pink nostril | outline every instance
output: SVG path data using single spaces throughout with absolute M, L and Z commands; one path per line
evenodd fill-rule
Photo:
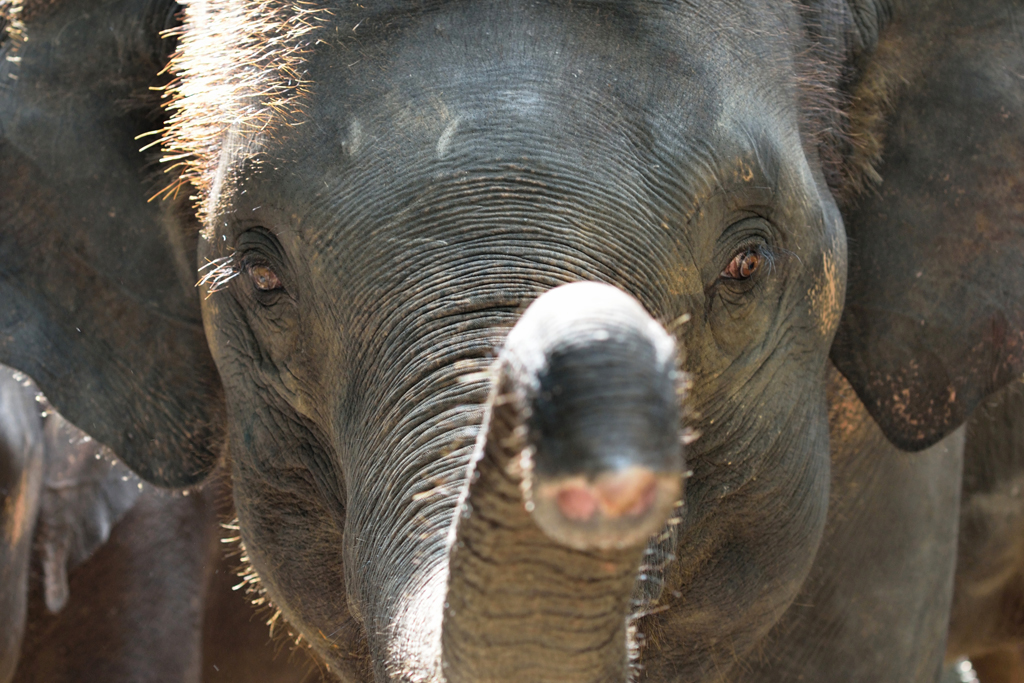
M 595 486 L 602 514 L 607 518 L 613 519 L 625 516 L 641 516 L 648 512 L 655 502 L 657 494 L 657 480 L 653 472 L 646 468 L 633 467 L 599 478 Z
M 644 466 L 633 466 L 610 471 L 606 470 L 592 478 L 585 475 L 561 477 L 549 482 L 540 477 L 535 480 L 526 506 L 539 526 L 550 538 L 577 549 L 632 547 L 643 543 L 665 523 L 682 492 L 682 478 L 674 472 L 660 472 Z
M 592 518 L 598 507 L 598 502 L 591 492 L 590 487 L 570 484 L 556 495 L 556 504 L 564 517 L 573 521 L 587 521 Z
M 627 516 L 640 516 L 645 514 L 651 510 L 655 503 L 657 498 L 657 482 L 653 481 L 643 490 L 641 495 L 636 500 L 633 506 L 626 510 Z
M 649 512 L 657 502 L 658 484 L 655 474 L 646 468 L 633 467 L 625 470 L 603 475 L 594 484 L 578 479 L 563 483 L 555 494 L 555 502 L 562 515 L 570 521 L 589 522 L 597 514 L 608 520 L 626 517 L 640 517 Z

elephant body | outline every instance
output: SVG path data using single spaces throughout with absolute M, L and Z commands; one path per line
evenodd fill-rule
M 276 657 L 263 624 L 252 619 L 251 609 L 231 587 L 239 583 L 233 569 L 238 559 L 225 557 L 217 511 L 229 493 L 215 484 L 189 497 L 145 486 L 99 444 L 67 422 L 48 403 L 28 377 L 0 367 L 0 419 L 3 448 L 0 459 L 3 470 L 3 544 L 0 548 L 0 571 L 5 578 L 0 596 L 4 617 L 0 630 L 5 648 L 0 652 L 0 680 L 14 683 L 72 681 L 245 681 L 254 679 L 284 683 L 303 680 L 309 673 L 301 658 Z
M 165 487 L 194 486 L 226 462 L 250 595 L 338 680 L 440 683 L 791 680 L 933 681 L 939 676 L 952 609 L 951 658 L 1017 643 L 1013 619 L 984 636 L 972 623 L 991 600 L 1013 606 L 1015 554 L 989 561 L 1016 529 L 1012 499 L 991 515 L 985 497 L 1014 495 L 1016 400 L 1000 398 L 1024 371 L 1024 202 L 1024 60 L 1017 1 L 824 0 L 679 3 L 491 0 L 369 3 L 193 0 L 178 8 L 162 0 L 5 1 L 0 88 L 0 359 L 30 374 L 63 413 L 113 450 L 141 479 Z M 965 425 L 980 404 L 1005 399 L 1006 416 Z
M 49 612 L 61 612 L 68 600 L 68 572 L 88 559 L 108 538 L 112 528 L 134 504 L 143 485 L 123 464 L 114 463 L 100 445 L 68 423 L 50 406 L 29 377 L 0 366 L 0 382 L 3 450 L 0 459 L 4 471 L 2 511 L 5 532 L 0 560 L 0 569 L 6 577 L 0 597 L 6 608 L 2 634 L 5 647 L 0 656 L 0 672 L 5 683 L 13 678 L 29 613 L 30 574 L 37 574 L 33 586 L 38 587 Z
M 23 683 L 72 681 L 222 683 L 261 681 L 268 683 L 296 683 L 316 677 L 316 666 L 301 650 L 293 651 L 267 634 L 266 617 L 260 619 L 240 593 L 230 590 L 240 582 L 235 572 L 237 557 L 225 558 L 217 509 L 225 493 L 222 488 L 213 486 L 185 497 L 147 487 L 125 517 L 114 527 L 109 540 L 69 575 L 69 594 L 66 606 L 56 615 L 47 609 L 40 581 L 29 590 L 25 636 L 13 682 Z

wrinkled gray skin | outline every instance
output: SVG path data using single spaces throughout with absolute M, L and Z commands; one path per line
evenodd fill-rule
M 252 140 L 226 120 L 222 151 L 201 183 L 213 193 L 201 239 L 179 205 L 147 204 L 123 188 L 151 184 L 133 138 L 155 127 L 138 93 L 155 82 L 167 48 L 150 39 L 171 13 L 143 0 L 83 0 L 90 12 L 57 5 L 25 21 L 32 36 L 0 100 L 0 256 L 3 264 L 0 356 L 32 373 L 59 407 L 150 481 L 176 487 L 201 480 L 226 445 L 242 539 L 267 595 L 333 674 L 344 681 L 776 681 L 935 681 L 941 668 L 952 593 L 965 422 L 979 403 L 1024 371 L 1022 125 L 1024 63 L 1014 2 L 559 2 L 333 3 L 302 48 L 301 77 L 310 84 L 291 120 Z M 191 290 L 189 262 L 229 259 L 234 277 L 218 292 Z M 647 481 L 657 486 L 605 506 L 637 513 L 588 517 L 595 493 Z M 851 200 L 873 143 L 883 144 L 880 190 Z M 662 526 L 645 547 L 631 531 Z M 758 259 L 740 278 L 734 264 L 747 253 Z
M 358 50 L 374 69 L 337 69 L 355 50 L 349 39 L 328 42 L 309 57 L 309 78 L 318 85 L 306 106 L 315 125 L 285 129 L 265 152 L 275 166 L 241 180 L 210 241 L 200 242 L 200 261 L 234 253 L 276 271 L 285 289 L 260 293 L 247 272 L 202 304 L 213 359 L 227 382 L 228 438 L 240 525 L 254 567 L 284 615 L 343 678 L 469 681 L 626 680 L 623 632 L 631 587 L 613 584 L 594 595 L 592 574 L 564 568 L 580 580 L 563 584 L 557 568 L 571 566 L 555 543 L 527 536 L 505 513 L 486 517 L 490 533 L 510 540 L 485 545 L 487 531 L 470 523 L 496 504 L 481 475 L 481 498 L 469 488 L 470 513 L 454 544 L 503 552 L 490 561 L 449 574 L 448 531 L 490 382 L 459 378 L 485 370 L 527 302 L 546 289 L 575 280 L 607 281 L 632 294 L 665 325 L 692 316 L 674 329 L 693 383 L 687 402 L 703 434 L 686 457 L 693 467 L 672 564 L 647 576 L 667 584 L 665 610 L 642 623 L 644 675 L 653 680 L 700 680 L 733 651 L 745 652 L 761 638 L 799 590 L 821 537 L 829 498 L 824 366 L 838 317 L 813 307 L 807 294 L 820 282 L 842 300 L 845 241 L 835 201 L 801 145 L 790 35 L 798 15 L 752 7 L 742 21 L 760 29 L 756 43 L 728 34 L 711 43 L 720 12 L 686 12 L 685 22 L 668 8 L 637 7 L 635 18 L 583 5 L 444 4 L 428 17 L 411 16 L 392 29 L 381 15 L 368 17 Z M 745 282 L 718 277 L 738 252 L 748 248 L 773 252 L 776 263 Z M 622 77 L 617 59 L 624 44 L 643 75 Z M 640 556 L 604 562 L 637 577 Z M 605 398 L 627 412 L 644 407 L 613 395 Z M 599 621 L 610 612 L 619 622 L 618 636 Z M 350 657 L 365 637 L 369 659 Z M 596 642 L 576 638 L 579 631 L 597 633 Z

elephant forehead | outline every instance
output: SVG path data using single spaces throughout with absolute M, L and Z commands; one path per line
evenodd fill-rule
M 674 13 L 654 12 L 650 3 L 622 4 L 616 13 L 572 9 L 572 5 L 480 2 L 443 4 L 428 16 L 392 18 L 381 28 L 375 15 L 365 16 L 351 28 L 317 45 L 306 57 L 311 87 L 303 106 L 312 127 L 304 132 L 321 147 L 332 139 L 345 141 L 345 153 L 357 156 L 379 146 L 393 152 L 426 142 L 442 157 L 451 153 L 467 123 L 491 123 L 491 141 L 500 144 L 502 127 L 525 123 L 537 136 L 572 137 L 563 152 L 597 139 L 630 133 L 641 146 L 657 144 L 643 138 L 675 132 L 713 144 L 739 128 L 754 129 L 765 125 L 757 119 L 796 124 L 792 115 L 795 85 L 792 44 L 782 44 L 780 27 L 752 25 L 713 25 L 706 14 L 681 8 Z M 346 19 L 334 18 L 336 33 Z
M 277 168 L 266 187 L 286 187 L 290 202 L 329 207 L 334 216 L 357 217 L 372 209 L 377 221 L 388 221 L 387 211 L 402 209 L 407 215 L 409 200 L 423 207 L 431 196 L 456 186 L 473 191 L 476 203 L 483 197 L 475 180 L 506 178 L 504 199 L 510 199 L 510 185 L 546 184 L 551 190 L 584 202 L 595 194 L 620 200 L 619 218 L 655 224 L 681 222 L 658 215 L 636 216 L 638 210 L 659 205 L 688 219 L 709 198 L 733 183 L 779 196 L 784 173 L 791 188 L 811 183 L 790 90 L 746 75 L 734 62 L 728 70 L 688 50 L 669 51 L 664 45 L 624 40 L 622 58 L 610 52 L 609 42 L 578 43 L 563 37 L 525 50 L 511 49 L 524 31 L 513 31 L 501 49 L 467 39 L 437 44 L 435 24 L 409 29 L 400 41 L 362 42 L 367 48 L 352 55 L 353 48 L 342 43 L 327 45 L 309 58 L 309 76 L 314 84 L 304 103 L 305 123 L 287 128 L 265 143 L 265 151 Z M 398 193 L 413 193 L 401 202 L 393 201 Z M 732 193 L 731 198 L 742 202 L 744 193 Z
M 453 97 L 426 111 L 419 123 L 393 126 L 367 115 L 342 118 L 332 131 L 327 118 L 300 129 L 305 139 L 282 138 L 274 145 L 278 168 L 265 170 L 246 182 L 247 195 L 236 197 L 237 215 L 257 217 L 272 196 L 288 206 L 291 224 L 324 255 L 331 244 L 350 249 L 354 241 L 371 239 L 461 240 L 492 236 L 556 235 L 552 228 L 596 236 L 620 233 L 627 242 L 647 233 L 648 243 L 682 240 L 703 252 L 712 247 L 720 229 L 749 207 L 769 207 L 785 215 L 786 225 L 804 225 L 814 221 L 795 213 L 819 211 L 820 198 L 797 136 L 747 125 L 710 120 L 684 131 L 676 127 L 654 129 L 641 118 L 524 116 L 515 100 L 526 100 L 526 106 L 544 108 L 548 92 L 498 93 L 514 101 L 490 105 L 486 113 Z M 693 230 L 697 224 L 712 223 L 717 229 Z
M 427 136 L 438 157 L 450 154 L 466 121 L 498 112 L 538 123 L 570 118 L 593 125 L 643 116 L 656 128 L 673 122 L 696 131 L 731 107 L 763 112 L 780 110 L 779 106 L 750 107 L 750 93 L 780 93 L 787 88 L 765 87 L 786 73 L 791 51 L 777 17 L 763 9 L 754 12 L 732 7 L 725 26 L 710 12 L 681 6 L 669 10 L 657 3 L 590 3 L 541 6 L 514 2 L 438 3 L 429 14 L 398 3 L 348 4 L 338 7 L 257 0 L 242 3 L 214 0 L 188 5 L 172 70 L 177 76 L 169 106 L 172 116 L 164 136 L 165 160 L 186 166 L 183 179 L 197 185 L 201 220 L 209 226 L 224 197 L 233 193 L 239 163 L 263 153 L 294 127 L 309 123 L 346 144 L 346 153 L 359 154 L 381 124 L 403 137 Z M 372 106 L 377 122 L 364 114 Z M 750 81 L 751 87 L 740 87 L 737 79 Z

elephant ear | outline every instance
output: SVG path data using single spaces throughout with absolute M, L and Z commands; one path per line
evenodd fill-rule
M 830 355 L 888 437 L 898 447 L 913 451 L 930 445 L 964 422 L 981 399 L 1024 373 L 1024 46 L 1020 32 L 1024 19 L 1019 3 L 991 0 L 959 0 L 955 2 L 923 2 L 895 14 L 873 53 L 860 57 L 860 80 L 853 92 L 851 113 L 854 171 L 879 183 L 843 208 L 849 242 L 849 273 L 846 308 Z
M 0 302 L 0 360 L 29 374 L 63 415 L 107 446 L 144 479 L 162 486 L 186 486 L 199 480 L 214 466 L 223 429 L 223 398 L 217 374 L 205 340 L 195 283 L 195 229 L 182 202 L 147 201 L 167 180 L 143 152 L 137 137 L 162 127 L 158 88 L 171 45 L 159 34 L 173 23 L 177 8 L 171 0 L 24 0 L 0 0 L 0 23 L 8 26 L 0 52 Z

